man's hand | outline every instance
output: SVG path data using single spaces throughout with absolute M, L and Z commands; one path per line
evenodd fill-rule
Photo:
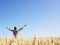
M 7 26 L 6 28 L 9 30 L 11 29 Z
M 27 26 L 25 23 L 24 27 Z
M 28 25 L 25 24 L 22 28 L 26 27 Z

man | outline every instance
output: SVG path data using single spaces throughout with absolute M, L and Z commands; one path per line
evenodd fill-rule
M 16 38 L 19 31 L 21 31 L 25 26 L 26 28 L 26 23 L 24 26 L 17 30 L 17 27 L 13 27 L 15 28 L 11 30 L 9 27 L 5 27 L 9 30 L 12 31 L 15 38 Z

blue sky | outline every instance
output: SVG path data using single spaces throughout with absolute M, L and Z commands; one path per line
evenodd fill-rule
M 13 33 L 6 29 L 6 26 L 9 26 L 12 30 L 14 26 L 18 26 L 16 27 L 19 28 L 23 26 L 25 24 L 27 24 L 27 28 L 26 26 L 21 32 L 20 31 L 18 35 L 21 36 L 21 35 L 24 36 L 34 36 L 35 32 L 37 36 L 60 36 L 60 1 L 58 0 L 0 0 L 0 36 L 14 36 L 11 34 Z

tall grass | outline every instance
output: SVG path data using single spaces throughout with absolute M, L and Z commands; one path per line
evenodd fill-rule
M 19 38 L 7 38 L 9 37 L 1 38 L 0 36 L 0 45 L 60 45 L 60 37 L 46 37 L 42 38 L 44 37 L 40 37 L 28 38 L 21 38 L 23 37 Z

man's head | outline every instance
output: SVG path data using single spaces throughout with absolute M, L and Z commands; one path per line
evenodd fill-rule
M 18 29 L 16 28 L 18 27 L 14 27 L 14 30 Z

